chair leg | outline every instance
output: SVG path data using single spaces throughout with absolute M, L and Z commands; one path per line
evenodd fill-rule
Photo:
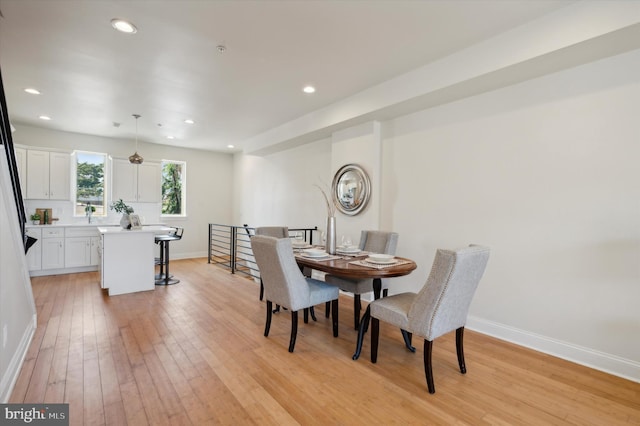
M 429 393 L 431 394 L 435 393 L 435 389 L 432 370 L 432 342 L 425 339 L 424 342 L 424 366 L 427 384 Z
M 306 325 L 308 323 L 309 313 L 309 308 L 304 308 L 303 311 L 303 320 Z
M 460 370 L 462 374 L 466 374 L 466 368 L 464 356 L 463 345 L 464 327 L 459 327 L 461 328 L 456 329 L 456 344 L 457 356 Z
M 378 351 L 379 331 L 379 321 L 377 318 L 371 317 L 371 362 L 376 364 L 377 360 Z
M 272 316 L 272 303 L 271 301 L 267 301 L 266 306 L 267 313 L 266 314 L 266 321 L 264 335 L 266 337 L 268 336 L 270 328 Z
M 406 346 L 408 350 L 412 351 L 410 352 L 415 352 L 416 348 L 412 346 L 412 333 L 410 333 L 405 330 L 401 329 L 402 335 Z
M 260 287 L 259 300 L 261 301 L 263 300 L 264 292 L 264 285 L 262 279 L 260 279 Z
M 360 294 L 354 294 L 354 326 L 355 330 L 359 330 L 359 323 L 361 307 L 361 298 Z
M 325 305 L 325 317 L 329 319 L 331 307 L 331 302 L 326 302 Z
M 309 308 L 309 312 L 311 317 L 313 321 L 317 321 L 317 318 L 316 318 L 314 306 L 312 306 Z
M 298 320 L 298 312 L 296 311 L 292 311 L 291 314 L 291 318 L 292 322 L 291 327 L 291 334 L 289 347 L 289 351 L 291 354 L 294 350 L 295 345 L 296 341 L 297 332 Z
M 333 335 L 334 337 L 338 337 L 338 332 L 339 314 L 338 303 L 338 299 L 336 299 L 331 302 L 332 306 L 331 311 L 332 309 L 332 315 Z

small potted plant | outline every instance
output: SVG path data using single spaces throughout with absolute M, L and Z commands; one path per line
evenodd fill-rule
M 130 229 L 131 225 L 129 215 L 135 211 L 131 206 L 126 205 L 122 199 L 120 199 L 116 202 L 113 202 L 110 208 L 118 213 L 122 213 L 122 217 L 120 221 L 120 224 L 123 229 Z
M 41 216 L 37 212 L 30 215 L 30 219 L 34 225 L 36 225 L 40 224 Z

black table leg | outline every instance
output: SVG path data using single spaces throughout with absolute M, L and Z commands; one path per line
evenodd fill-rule
M 370 306 L 367 306 L 366 310 L 361 319 L 358 332 L 357 344 L 355 353 L 352 357 L 353 360 L 357 360 L 361 353 L 362 346 L 364 335 L 367 331 L 370 319 Z
M 373 281 L 374 299 L 376 300 L 380 298 L 381 294 L 381 289 L 382 287 L 380 278 L 374 278 Z

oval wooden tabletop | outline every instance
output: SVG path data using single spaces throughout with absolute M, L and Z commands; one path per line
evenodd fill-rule
M 409 259 L 400 257 L 395 257 L 399 264 L 378 268 L 358 265 L 351 262 L 366 259 L 366 256 L 358 257 L 352 257 L 342 256 L 338 259 L 330 260 L 316 260 L 312 258 L 296 255 L 296 261 L 299 265 L 304 266 L 330 274 L 347 278 L 383 278 L 403 276 L 412 272 L 417 266 L 415 262 Z

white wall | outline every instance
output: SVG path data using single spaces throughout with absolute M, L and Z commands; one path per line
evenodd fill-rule
M 419 289 L 425 282 L 436 248 L 456 248 L 471 243 L 485 244 L 493 248 L 490 262 L 471 309 L 468 327 L 626 377 L 640 382 L 640 185 L 640 127 L 637 120 L 640 109 L 640 51 L 635 51 L 382 123 L 382 163 L 380 170 L 381 194 L 379 223 L 401 233 L 397 253 L 417 260 L 419 268 L 409 276 L 397 279 L 393 292 Z M 310 164 L 329 181 L 332 177 L 328 169 L 335 166 L 329 141 L 324 141 L 259 158 L 236 159 L 238 185 L 243 198 L 240 204 L 251 205 L 252 221 L 265 224 L 306 222 L 306 218 L 322 218 L 324 208 L 310 185 L 309 169 L 295 166 L 313 154 L 322 160 Z
M 206 256 L 208 244 L 208 223 L 228 223 L 231 219 L 231 202 L 233 167 L 233 155 L 173 147 L 166 145 L 153 144 L 138 141 L 138 152 L 148 161 L 174 160 L 186 162 L 186 189 L 187 217 L 167 219 L 160 217 L 160 203 L 130 203 L 146 223 L 164 223 L 185 228 L 184 235 L 181 241 L 171 246 L 172 257 L 179 258 Z M 131 154 L 134 147 L 132 141 L 100 137 L 52 130 L 13 123 L 17 130 L 13 134 L 14 143 L 34 147 L 50 148 L 69 151 L 80 150 L 106 153 L 114 157 L 126 158 Z M 54 216 L 59 217 L 62 222 L 86 222 L 86 217 L 72 218 L 73 202 L 33 200 L 26 200 L 25 204 L 28 214 L 33 212 L 36 207 L 54 208 Z M 96 223 L 118 223 L 120 216 L 110 209 L 107 218 L 93 218 Z
M 6 403 L 17 378 L 23 360 L 36 327 L 36 312 L 28 274 L 22 239 L 11 187 L 6 156 L 2 145 L 0 155 L 0 403 Z
M 372 230 L 386 229 L 379 223 L 381 203 L 381 182 L 380 178 L 381 174 L 381 124 L 377 122 L 370 122 L 337 132 L 332 135 L 332 162 L 331 173 L 332 177 L 343 166 L 349 164 L 356 164 L 363 168 L 369 177 L 371 185 L 371 195 L 368 204 L 358 215 L 350 216 L 338 213 L 336 218 L 337 238 L 337 244 L 341 244 L 341 236 L 349 236 L 354 244 L 358 243 L 360 236 L 360 230 Z
M 470 311 L 477 327 L 496 334 L 511 333 L 510 327 L 522 331 L 516 339 L 527 345 L 544 345 L 547 350 L 575 358 L 581 350 L 601 352 L 604 369 L 612 369 L 610 357 L 620 357 L 620 373 L 640 379 L 640 310 L 636 304 L 640 298 L 640 173 L 637 162 L 640 157 L 640 130 L 637 113 L 640 109 L 640 52 L 637 51 L 392 121 L 392 132 L 385 140 L 385 160 L 393 174 L 385 177 L 384 198 L 403 243 L 402 248 L 421 261 L 423 277 L 437 247 L 453 247 L 471 243 L 485 244 L 493 248 L 489 267 Z M 590 353 L 588 363 L 595 363 L 599 355 Z M 406 283 L 406 288 L 416 289 L 421 283 Z M 408 242 L 403 236 L 417 234 Z
M 263 157 L 244 155 L 236 155 L 234 184 L 236 188 L 233 218 L 233 225 L 247 224 L 253 226 L 285 225 L 293 228 L 318 226 L 320 231 L 326 228 L 326 212 L 325 203 L 321 193 L 314 185 L 330 186 L 332 177 L 331 172 L 331 146 L 329 140 L 323 140 L 287 151 Z

